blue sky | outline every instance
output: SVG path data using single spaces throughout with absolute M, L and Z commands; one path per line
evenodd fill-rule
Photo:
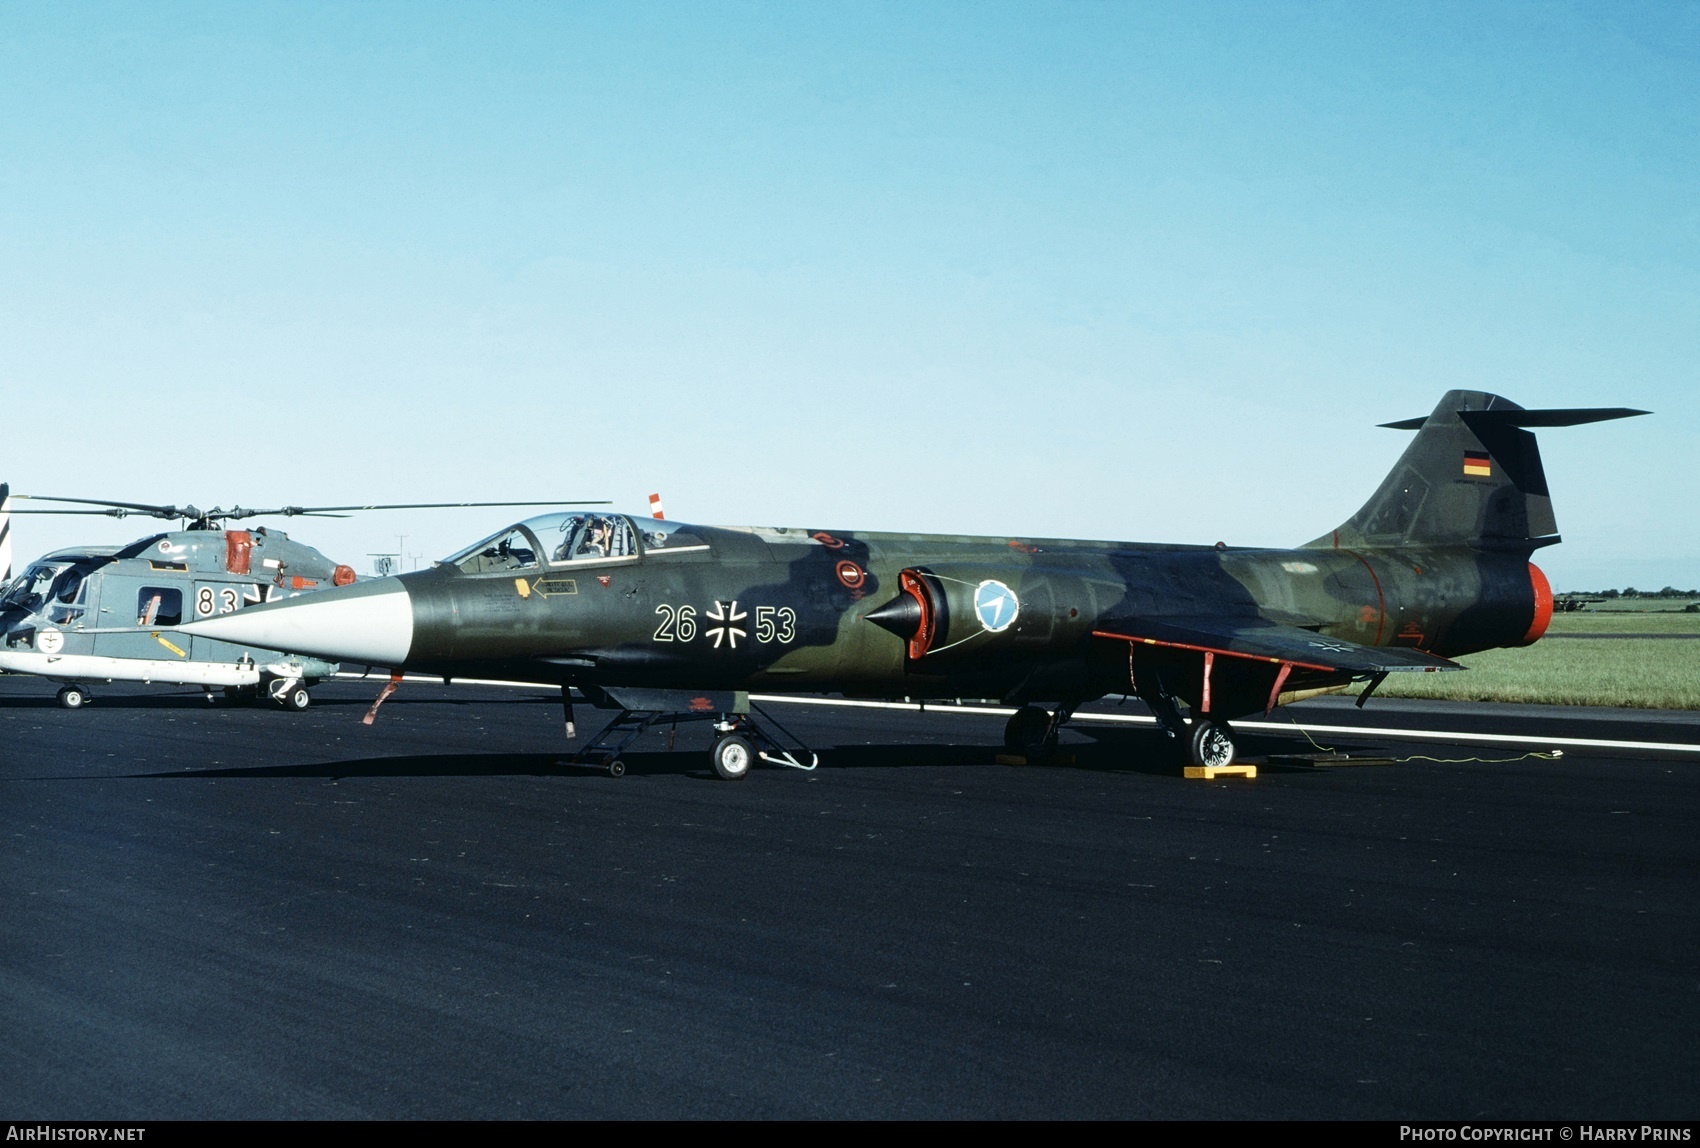
M 12 415 L 0 475 L 20 491 L 143 501 L 264 504 L 596 497 L 638 509 L 659 489 L 673 517 L 695 521 L 1282 545 L 1314 538 L 1356 510 L 1406 441 L 1374 424 L 1426 413 L 1449 387 L 1494 390 L 1526 406 L 1630 405 L 1657 416 L 1542 435 L 1564 543 L 1539 557 L 1557 587 L 1700 585 L 1694 391 L 1700 311 L 1700 4 L 150 4 L 0 4 L 0 390 Z M 397 546 L 436 558 L 501 525 L 500 510 L 295 523 L 290 532 L 345 561 Z M 20 556 L 77 541 L 123 541 L 146 531 L 137 521 L 28 518 L 16 523 Z

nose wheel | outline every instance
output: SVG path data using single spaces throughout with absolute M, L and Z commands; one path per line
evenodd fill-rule
M 758 762 L 808 771 L 816 768 L 819 759 L 768 713 L 752 706 L 753 713 L 726 713 L 711 711 L 623 710 L 564 764 L 604 770 L 616 778 L 626 771 L 620 756 L 646 731 L 665 721 L 671 727 L 694 722 L 713 722 L 716 735 L 710 751 L 711 766 L 719 779 L 737 781 L 747 776 Z M 669 749 L 673 741 L 669 730 Z
M 717 775 L 723 780 L 739 780 L 746 776 L 752 767 L 756 754 L 753 744 L 746 738 L 737 734 L 727 734 L 716 741 L 711 751 L 712 764 Z
M 61 707 L 71 710 L 81 709 L 89 701 L 89 695 L 85 689 L 76 685 L 66 685 L 57 692 L 57 702 Z

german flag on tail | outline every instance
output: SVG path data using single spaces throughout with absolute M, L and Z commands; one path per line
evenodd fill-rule
M 1485 452 L 1465 451 L 1463 461 L 1463 472 L 1466 476 L 1491 478 L 1493 474 L 1491 458 L 1489 454 Z

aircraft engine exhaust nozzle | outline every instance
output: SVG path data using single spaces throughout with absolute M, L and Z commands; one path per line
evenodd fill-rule
M 183 625 L 179 631 L 195 636 L 334 660 L 389 667 L 405 663 L 415 634 L 412 601 L 405 587 L 393 578 L 317 592 L 285 601 L 246 608 L 229 615 Z

